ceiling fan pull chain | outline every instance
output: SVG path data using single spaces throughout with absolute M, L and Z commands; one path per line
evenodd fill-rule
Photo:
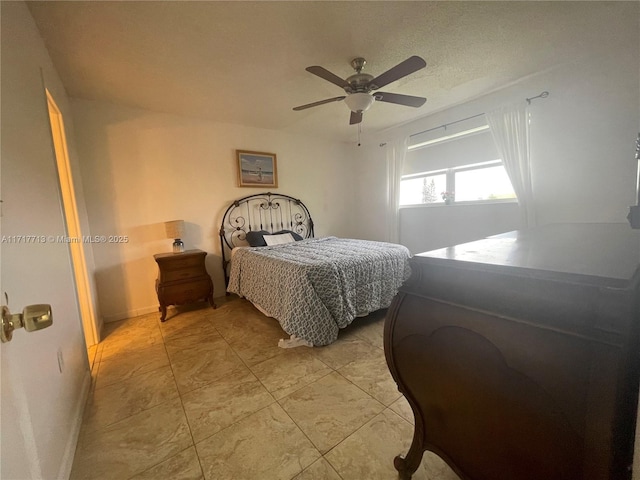
M 361 123 L 359 123 L 358 126 L 358 142 L 357 144 L 360 148 L 361 144 Z

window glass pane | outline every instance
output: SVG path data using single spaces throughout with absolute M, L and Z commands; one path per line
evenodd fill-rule
M 455 172 L 455 201 L 470 201 L 504 199 L 512 199 L 516 197 L 506 171 L 502 165 Z
M 430 204 L 437 203 L 443 203 L 442 192 L 446 191 L 446 173 L 401 180 L 400 193 L 400 205 Z

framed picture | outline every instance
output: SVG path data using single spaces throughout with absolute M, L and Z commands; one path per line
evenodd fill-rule
M 277 163 L 276 154 L 241 150 L 236 150 L 238 181 L 238 186 L 243 187 L 272 187 L 277 188 Z

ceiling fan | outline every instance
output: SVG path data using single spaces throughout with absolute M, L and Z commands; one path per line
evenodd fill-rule
M 344 100 L 351 111 L 350 125 L 361 123 L 363 112 L 369 109 L 375 101 L 380 101 L 414 107 L 420 107 L 426 102 L 426 98 L 407 95 L 375 91 L 388 84 L 426 67 L 426 62 L 418 56 L 411 57 L 376 77 L 362 72 L 367 60 L 360 57 L 351 60 L 351 65 L 357 72 L 344 80 L 321 66 L 309 66 L 306 70 L 344 89 L 347 95 L 331 98 L 296 107 L 292 109 L 298 111 L 324 104 Z

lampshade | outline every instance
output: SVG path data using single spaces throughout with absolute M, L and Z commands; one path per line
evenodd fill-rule
M 347 96 L 344 101 L 352 112 L 363 112 L 369 109 L 376 99 L 372 95 L 365 93 L 354 93 Z
M 165 222 L 165 226 L 167 238 L 175 239 L 179 239 L 183 237 L 184 233 L 184 220 L 174 220 L 172 221 Z

